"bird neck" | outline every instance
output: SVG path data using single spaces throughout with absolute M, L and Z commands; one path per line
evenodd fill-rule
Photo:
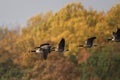
M 77 47 L 84 47 L 84 45 L 80 45 Z
M 31 52 L 37 52 L 34 50 L 30 50 L 32 51 L 28 51 Z

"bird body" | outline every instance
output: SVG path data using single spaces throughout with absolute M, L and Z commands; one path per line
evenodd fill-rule
M 86 40 L 84 45 L 79 45 L 78 47 L 91 48 L 92 46 L 96 46 L 97 45 L 93 45 L 94 38 L 95 39 L 97 38 L 95 37 L 91 37 Z
M 47 58 L 48 52 L 49 54 L 52 50 L 52 46 L 48 43 L 43 43 L 45 44 L 41 44 L 39 47 L 35 47 L 35 50 L 31 50 L 31 52 L 40 53 L 42 54 L 44 59 L 46 60 Z
M 107 41 L 109 41 L 120 42 L 120 29 L 118 27 L 117 31 L 112 33 L 112 38 L 111 39 L 107 39 Z
M 59 43 L 58 46 L 54 51 L 58 52 L 62 52 L 69 51 L 68 48 L 66 51 L 65 46 L 65 40 L 66 39 L 62 38 Z
M 56 50 L 56 51 L 61 52 L 65 51 L 64 50 L 65 44 L 65 40 L 66 39 L 62 38 L 58 45 L 57 49 Z

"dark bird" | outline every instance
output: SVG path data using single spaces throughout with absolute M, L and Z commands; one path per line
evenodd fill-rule
M 78 47 L 91 48 L 92 46 L 96 46 L 97 45 L 93 45 L 93 41 L 97 38 L 95 37 L 91 37 L 86 40 L 84 45 L 79 45 Z
M 43 43 L 45 44 L 41 44 L 39 47 L 35 47 L 35 50 L 31 50 L 30 52 L 41 53 L 42 54 L 44 59 L 46 60 L 48 55 L 48 52 L 49 54 L 52 50 L 52 46 L 48 43 Z
M 118 27 L 117 31 L 112 33 L 112 38 L 106 40 L 109 41 L 120 42 L 120 29 Z
M 65 51 L 65 40 L 66 39 L 62 38 L 59 43 L 57 48 L 54 50 L 57 52 L 64 52 L 69 50 L 67 48 Z

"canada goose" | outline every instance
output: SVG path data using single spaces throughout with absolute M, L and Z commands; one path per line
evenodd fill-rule
M 118 27 L 117 31 L 112 33 L 112 38 L 111 39 L 107 39 L 107 41 L 109 41 L 120 42 L 120 29 Z
M 96 46 L 97 45 L 93 45 L 94 38 L 95 39 L 97 38 L 95 37 L 91 37 L 86 40 L 84 45 L 79 45 L 78 47 L 91 48 L 92 46 Z
M 30 52 L 41 53 L 42 54 L 44 59 L 46 60 L 47 58 L 48 52 L 49 54 L 52 50 L 52 46 L 48 43 L 43 43 L 45 44 L 42 44 L 38 47 L 35 48 L 35 50 L 31 50 Z
M 62 38 L 59 43 L 57 48 L 54 50 L 57 52 L 64 52 L 69 50 L 67 48 L 65 51 L 65 40 L 66 39 Z

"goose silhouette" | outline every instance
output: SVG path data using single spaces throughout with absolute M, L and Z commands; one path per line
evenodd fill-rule
M 120 29 L 118 28 L 117 27 L 117 31 L 112 33 L 112 38 L 111 39 L 107 39 L 107 41 L 109 41 L 120 42 Z
M 54 51 L 58 52 L 62 52 L 69 51 L 68 49 L 65 49 L 65 40 L 66 39 L 62 38 L 59 43 L 58 46 Z
M 48 53 L 50 53 L 52 50 L 52 46 L 48 43 L 44 43 L 42 44 L 38 47 L 35 47 L 35 50 L 31 50 L 30 52 L 41 53 L 42 54 L 44 59 L 46 60 L 47 59 Z
M 84 45 L 79 45 L 78 47 L 90 48 L 94 46 L 95 46 L 97 45 L 93 45 L 93 43 L 96 38 L 97 37 L 91 37 L 86 40 Z

